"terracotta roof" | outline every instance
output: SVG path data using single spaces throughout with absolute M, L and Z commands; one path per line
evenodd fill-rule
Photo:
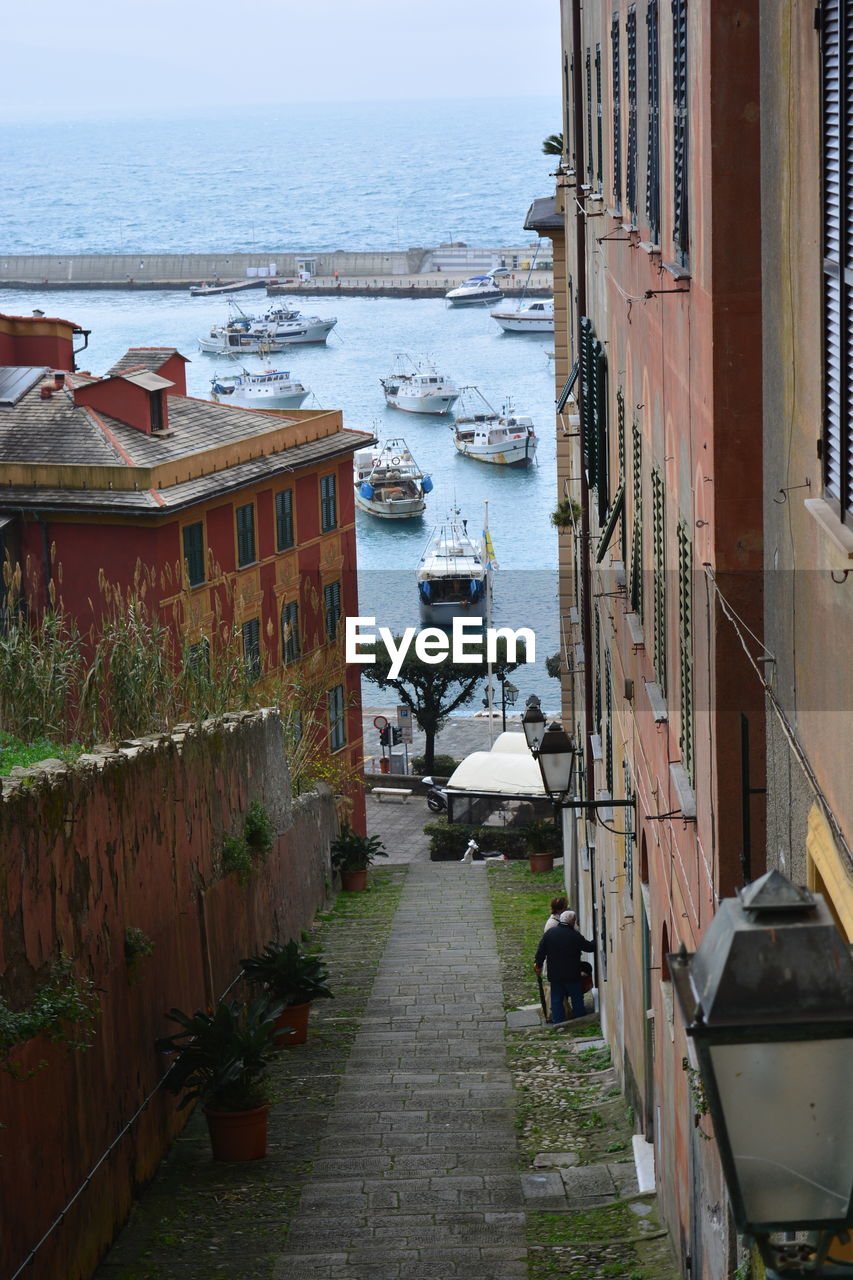
M 132 347 L 105 373 L 107 377 L 143 369 L 156 373 L 169 358 L 176 356 L 188 363 L 188 358 L 182 355 L 175 347 Z

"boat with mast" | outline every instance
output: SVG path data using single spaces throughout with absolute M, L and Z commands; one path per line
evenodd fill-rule
M 488 603 L 488 567 L 484 553 L 468 532 L 466 520 L 461 519 L 457 509 L 440 525 L 435 528 L 421 557 L 417 570 L 420 617 L 423 623 L 450 628 L 455 618 L 485 620 Z
M 517 413 L 508 400 L 499 414 L 476 387 L 464 387 L 460 399 L 464 412 L 457 412 L 453 429 L 455 446 L 458 452 L 481 462 L 518 467 L 530 465 L 534 462 L 538 443 L 532 418 L 528 415 Z
M 405 352 L 397 352 L 391 373 L 380 380 L 387 404 L 391 407 L 414 413 L 441 415 L 447 414 L 453 407 L 459 397 L 459 389 L 452 380 L 439 373 L 432 362 L 424 360 L 417 362 Z
M 397 437 L 385 441 L 381 448 L 377 445 L 356 451 L 354 461 L 355 504 L 363 511 L 383 518 L 408 519 L 419 517 L 426 508 L 426 495 L 432 491 L 433 483 L 429 476 L 423 474 L 417 465 L 404 439 Z

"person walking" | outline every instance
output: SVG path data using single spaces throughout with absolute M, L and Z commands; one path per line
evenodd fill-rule
M 576 928 L 576 915 L 575 911 L 565 910 L 560 916 L 558 926 L 545 931 L 537 949 L 534 960 L 534 970 L 541 977 L 543 963 L 547 962 L 551 1004 L 551 1022 L 555 1025 L 565 1020 L 565 999 L 571 999 L 573 1018 L 581 1017 L 585 1014 L 584 998 L 582 984 L 581 953 L 594 951 L 595 944 L 582 936 Z
M 561 914 L 568 909 L 568 899 L 564 896 L 558 896 L 551 899 L 551 912 L 544 926 L 544 932 L 558 925 Z

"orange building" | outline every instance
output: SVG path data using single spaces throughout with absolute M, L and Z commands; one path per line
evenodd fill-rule
M 187 397 L 183 356 L 172 348 L 133 348 L 102 378 L 74 371 L 73 339 L 82 331 L 61 319 L 0 317 L 0 553 L 25 566 L 29 608 L 44 608 L 52 580 L 65 608 L 86 631 L 102 610 L 102 580 L 130 589 L 141 564 L 165 621 L 176 621 L 189 643 L 202 643 L 218 619 L 240 628 L 248 673 L 257 680 L 328 645 L 331 655 L 341 617 L 358 612 L 351 454 L 373 437 L 344 429 L 340 411 L 260 412 Z M 359 672 L 347 669 L 341 657 L 329 672 L 325 703 L 317 715 L 326 720 L 329 750 L 358 772 L 363 767 Z M 364 822 L 363 797 L 356 797 L 356 820 Z

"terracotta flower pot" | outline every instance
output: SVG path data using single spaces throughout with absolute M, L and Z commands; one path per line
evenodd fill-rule
M 265 1157 L 266 1151 L 269 1104 L 251 1110 L 232 1112 L 219 1111 L 205 1107 L 204 1111 L 209 1129 L 214 1160 L 235 1162 L 257 1160 Z
M 547 872 L 553 870 L 554 861 L 554 857 L 553 853 L 534 853 L 532 852 L 528 854 L 529 868 L 532 873 Z
M 368 873 L 366 869 L 355 871 L 341 871 L 342 890 L 349 892 L 357 891 L 366 889 L 367 885 Z
M 307 1038 L 310 1003 L 303 1004 L 287 1006 L 281 1014 L 275 1020 L 275 1027 L 282 1029 L 274 1038 L 275 1046 L 284 1047 L 305 1043 Z

